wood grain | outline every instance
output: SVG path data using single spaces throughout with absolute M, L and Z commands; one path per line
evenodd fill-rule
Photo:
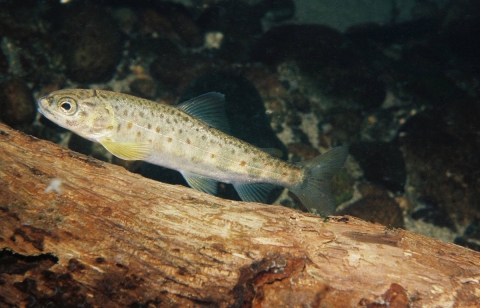
M 480 303 L 480 253 L 449 243 L 445 243 L 400 229 L 391 229 L 350 217 L 332 217 L 328 220 L 279 206 L 240 202 L 222 199 L 187 188 L 153 181 L 127 171 L 123 168 L 96 160 L 24 134 L 0 123 L 0 306 L 19 306 L 148 307 L 385 307 L 477 307 Z M 61 193 L 44 191 L 54 179 L 61 181 Z

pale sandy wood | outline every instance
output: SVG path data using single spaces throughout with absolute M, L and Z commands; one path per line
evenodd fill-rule
M 54 305 L 60 308 L 60 303 L 86 307 L 255 307 L 379 307 L 383 304 L 392 307 L 477 307 L 480 303 L 480 253 L 402 230 L 395 230 L 349 217 L 334 217 L 328 220 L 279 206 L 237 202 L 218 198 L 184 187 L 159 183 L 129 172 L 120 167 L 99 161 L 18 132 L 0 123 L 0 242 L 4 263 L 0 265 L 0 306 Z M 53 179 L 61 179 L 61 194 L 44 191 Z

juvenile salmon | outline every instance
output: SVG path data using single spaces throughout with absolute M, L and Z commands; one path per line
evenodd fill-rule
M 295 164 L 288 163 L 269 154 L 270 150 L 263 150 L 227 134 L 228 130 L 224 108 L 224 95 L 212 92 L 202 95 L 175 106 L 163 105 L 155 102 L 121 93 L 99 90 L 67 89 L 54 92 L 38 100 L 38 111 L 57 124 L 89 140 L 100 143 L 115 156 L 127 160 L 141 160 L 180 171 L 191 187 L 212 194 L 216 194 L 218 182 L 231 183 L 244 201 L 265 202 L 271 190 L 276 186 L 286 187 L 293 192 L 310 212 L 326 215 L 334 214 L 335 206 L 330 190 L 330 178 L 342 168 L 348 154 L 348 147 L 337 147 L 311 160 Z

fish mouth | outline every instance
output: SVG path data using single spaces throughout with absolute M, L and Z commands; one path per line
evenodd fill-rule
M 49 109 L 50 103 L 46 96 L 45 96 L 38 99 L 37 104 L 37 108 L 38 112 L 48 118 L 55 117 L 55 116 Z

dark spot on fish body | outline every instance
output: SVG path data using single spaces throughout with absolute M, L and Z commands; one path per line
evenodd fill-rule
M 124 117 L 125 116 L 128 116 L 128 110 L 125 109 L 123 112 Z
M 160 127 L 157 126 L 155 130 L 157 132 L 155 133 L 160 133 Z
M 189 118 L 185 116 L 184 119 L 185 122 L 189 122 Z
M 181 129 L 179 129 L 178 133 L 181 134 L 183 133 L 183 130 Z
M 206 135 L 202 135 L 201 139 L 205 141 L 207 139 Z
M 171 124 L 170 118 L 169 120 L 167 117 L 166 122 L 167 124 Z
M 191 144 L 191 140 L 187 138 L 186 141 L 187 144 Z
M 164 114 L 162 113 L 160 113 L 159 117 L 162 118 L 164 118 Z
M 141 137 L 141 133 L 139 130 L 136 135 L 138 139 L 139 138 Z
M 174 140 L 170 137 L 168 137 L 167 140 L 167 142 L 171 142 Z
M 121 128 L 121 123 L 119 123 L 117 127 L 117 132 L 119 132 Z
M 152 139 L 148 139 L 148 141 L 151 145 L 153 142 L 153 140 Z
M 145 112 L 141 111 L 140 110 L 139 115 L 142 119 L 144 117 L 144 113 Z
M 80 116 L 85 117 L 89 114 L 88 113 L 82 110 L 81 112 L 80 110 Z
M 131 129 L 133 124 L 132 122 L 128 122 L 127 125 L 127 129 Z
M 175 124 L 179 124 L 178 123 L 177 119 L 175 119 L 173 120 Z
M 152 126 L 149 122 L 147 125 L 147 129 L 149 129 L 150 130 Z
M 216 157 L 216 155 L 212 153 L 211 152 L 210 156 L 212 159 Z
M 113 125 L 111 125 L 107 127 L 107 130 L 113 130 L 114 129 Z
M 176 131 L 175 130 L 175 128 L 173 127 L 171 127 L 172 132 Z
M 246 161 L 242 160 L 240 163 L 240 166 L 245 166 L 246 165 Z

